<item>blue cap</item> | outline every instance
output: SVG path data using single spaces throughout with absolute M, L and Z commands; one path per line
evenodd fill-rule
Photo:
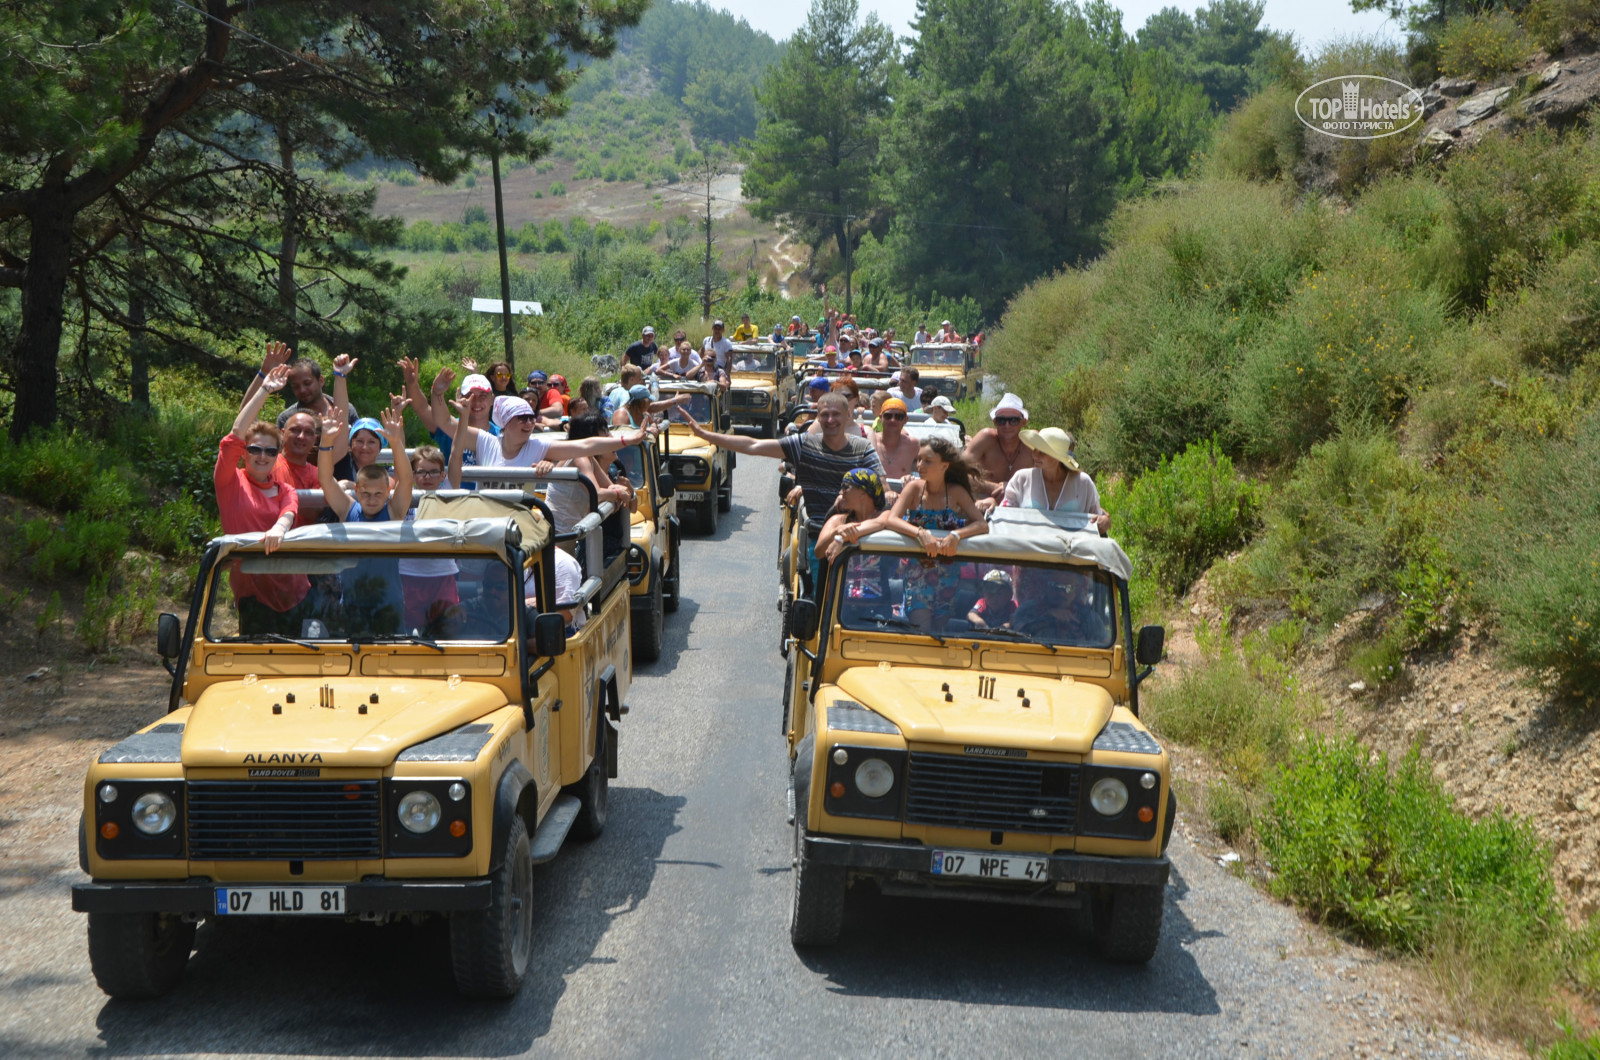
M 539 370 L 535 370 L 528 373 L 527 378 L 527 382 L 531 383 L 537 381 L 543 382 L 548 380 L 547 374 Z
M 642 384 L 636 384 L 628 390 L 628 400 L 630 404 L 641 401 L 649 401 L 651 398 L 651 393 L 648 387 Z
M 808 390 L 828 390 L 831 385 L 829 380 L 824 376 L 815 376 L 808 383 Z
M 384 430 L 380 421 L 371 417 L 361 417 L 351 426 L 351 437 L 363 430 L 372 431 L 380 441 L 384 439 Z

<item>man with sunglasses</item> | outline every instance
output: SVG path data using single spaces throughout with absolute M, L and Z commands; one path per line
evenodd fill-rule
M 1007 392 L 990 413 L 994 427 L 981 430 L 969 439 L 965 451 L 968 458 L 982 473 L 983 479 L 974 485 L 974 493 L 980 508 L 989 509 L 1000 502 L 1006 485 L 1016 471 L 1034 467 L 1032 451 L 1021 440 L 1020 433 L 1028 425 L 1028 414 L 1019 396 Z
M 872 439 L 887 478 L 904 479 L 915 471 L 917 457 L 920 446 L 916 439 L 904 432 L 908 416 L 907 405 L 896 396 L 891 396 L 883 402 L 879 414 L 881 430 L 873 433 Z

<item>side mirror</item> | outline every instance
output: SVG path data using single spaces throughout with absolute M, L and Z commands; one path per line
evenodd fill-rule
M 666 472 L 658 472 L 657 487 L 659 497 L 663 500 L 671 498 L 675 491 L 675 480 L 671 474 Z
M 171 613 L 161 613 L 158 620 L 157 641 L 158 655 L 165 660 L 176 660 L 181 653 L 182 635 L 182 624 L 178 615 Z
M 778 500 L 780 505 L 784 503 L 788 495 L 792 490 L 796 484 L 793 476 L 785 473 L 779 475 L 778 486 Z
M 533 640 L 536 654 L 543 657 L 554 657 L 564 654 L 566 645 L 565 621 L 561 613 L 540 613 L 533 621 Z
M 1160 662 L 1163 652 L 1165 631 L 1163 626 L 1144 626 L 1138 630 L 1135 654 L 1135 661 L 1141 665 L 1153 665 Z
M 820 618 L 820 611 L 815 601 L 804 597 L 798 597 L 791 602 L 789 611 L 790 629 L 801 642 L 809 641 L 816 636 Z
M 719 426 L 718 430 L 722 433 L 729 433 L 732 427 L 731 414 L 727 413 L 723 413 L 719 420 Z

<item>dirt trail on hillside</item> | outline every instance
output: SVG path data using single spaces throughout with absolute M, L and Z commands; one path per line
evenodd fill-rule
M 790 255 L 786 249 L 790 241 L 790 235 L 784 232 L 769 253 L 768 259 L 777 276 L 776 287 L 781 296 L 785 299 L 791 298 L 790 282 L 803 263 Z

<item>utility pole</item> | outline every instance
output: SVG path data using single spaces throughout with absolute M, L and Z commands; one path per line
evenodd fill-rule
M 498 140 L 491 152 L 491 162 L 498 249 L 505 361 L 512 367 L 512 378 L 516 379 L 513 342 L 513 326 L 510 301 L 509 274 L 501 179 Z
M 705 244 L 703 268 L 702 307 L 705 319 L 711 319 L 714 290 L 712 279 L 712 256 L 714 247 L 712 206 L 713 200 L 712 190 L 714 179 L 727 171 L 724 157 L 708 152 L 692 165 L 690 172 L 695 180 L 705 182 L 705 214 L 703 220 L 705 232 Z
M 850 229 L 850 223 L 857 218 L 853 215 L 845 215 L 845 274 L 846 292 L 845 313 L 847 317 L 852 311 L 852 259 Z

